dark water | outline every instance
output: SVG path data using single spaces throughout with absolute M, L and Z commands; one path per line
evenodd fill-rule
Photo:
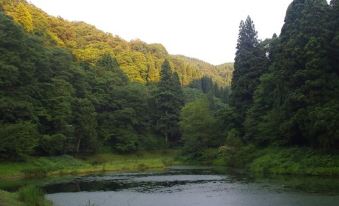
M 162 172 L 124 173 L 115 173 L 77 177 L 45 185 L 44 189 L 48 195 L 46 197 L 50 200 L 57 206 L 83 206 L 87 205 L 102 206 L 333 206 L 339 206 L 339 196 L 338 179 L 291 177 L 267 178 L 255 178 L 237 174 L 222 174 L 211 169 L 205 168 L 198 168 L 178 167 Z

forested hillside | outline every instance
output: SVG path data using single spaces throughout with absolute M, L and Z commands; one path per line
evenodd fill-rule
M 173 68 L 178 74 L 183 85 L 188 85 L 192 80 L 196 80 L 208 75 L 221 87 L 229 85 L 230 81 L 230 75 L 227 80 L 220 77 L 218 73 L 226 73 L 232 70 L 232 66 L 215 71 L 215 67 L 207 63 L 202 64 L 202 61 L 185 57 L 170 56 L 165 47 L 160 44 L 147 44 L 139 40 L 126 41 L 119 37 L 99 30 L 93 26 L 82 22 L 72 22 L 65 20 L 60 17 L 51 17 L 41 10 L 23 0 L 2 0 L 1 4 L 5 14 L 12 17 L 15 22 L 23 26 L 26 32 L 41 37 L 46 45 L 52 45 L 68 49 L 73 54 L 76 61 L 87 63 L 92 65 L 96 63 L 100 57 L 106 54 L 110 54 L 115 58 L 123 72 L 126 74 L 130 81 L 144 83 L 157 82 L 160 78 L 161 65 L 166 58 L 171 60 L 173 64 Z
M 184 150 L 187 156 L 197 159 L 205 160 L 214 155 L 219 158 L 224 159 L 231 166 L 243 166 L 247 164 L 251 165 L 254 159 L 265 153 L 256 154 L 256 150 L 270 147 L 291 148 L 289 147 L 308 148 L 303 156 L 301 152 L 294 156 L 290 153 L 274 154 L 280 149 L 269 150 L 269 154 L 258 160 L 258 164 L 252 167 L 257 171 L 264 171 L 264 166 L 276 172 L 287 173 L 306 173 L 306 168 L 313 168 L 308 174 L 320 173 L 337 174 L 338 170 L 335 160 L 331 161 L 331 157 L 323 154 L 337 154 L 339 147 L 339 37 L 338 27 L 339 1 L 332 0 L 329 6 L 326 0 L 294 0 L 288 8 L 283 26 L 279 37 L 275 33 L 271 39 L 259 40 L 254 23 L 250 17 L 240 23 L 239 32 L 229 104 L 216 110 L 214 102 L 203 100 L 196 101 L 186 105 L 183 109 L 181 123 L 185 145 Z M 321 155 L 314 157 L 306 155 L 321 151 Z M 211 154 L 210 148 L 219 148 L 217 152 Z
M 51 16 L 25 0 L 0 0 L 0 205 L 39 205 L 44 206 L 55 205 L 97 205 L 115 202 L 130 205 L 157 205 L 161 204 L 174 205 L 227 205 L 230 201 L 236 205 L 264 205 L 298 205 L 302 204 L 327 205 L 337 203 L 339 167 L 339 0 L 291 0 L 280 35 L 273 34 L 272 38 L 261 40 L 250 15 L 240 23 L 234 63 L 215 65 L 190 57 L 169 54 L 164 46 L 156 43 L 149 44 L 137 39 L 128 41 L 83 22 L 74 22 Z M 190 167 L 196 164 L 210 167 Z M 265 201 L 269 195 L 273 201 Z M 203 27 L 199 19 L 199 29 Z
M 1 158 L 22 158 L 28 155 L 53 155 L 83 153 L 93 153 L 99 150 L 108 149 L 117 152 L 129 152 L 141 149 L 157 149 L 180 143 L 181 134 L 178 123 L 181 109 L 185 102 L 192 101 L 205 93 L 222 97 L 225 102 L 228 96 L 228 91 L 225 87 L 229 85 L 232 65 L 220 69 L 199 60 L 169 55 L 161 44 L 147 44 L 139 40 L 128 42 L 117 36 L 103 32 L 83 22 L 70 22 L 58 17 L 51 17 L 33 5 L 21 0 L 2 0 L 1 4 L 0 45 L 1 84 L 0 103 L 1 122 L 0 153 Z M 228 74 L 228 81 L 219 76 Z M 183 92 L 182 85 L 191 86 Z
M 280 36 L 274 34 L 271 39 L 260 40 L 251 17 L 240 23 L 235 63 L 215 66 L 199 60 L 179 55 L 170 55 L 161 44 L 146 44 L 140 40 L 126 41 L 117 36 L 99 31 L 95 27 L 82 22 L 70 22 L 58 17 L 52 17 L 23 0 L 2 0 L 0 16 L 0 70 L 0 158 L 24 159 L 28 155 L 51 155 L 89 153 L 108 151 L 127 153 L 139 150 L 157 149 L 180 146 L 186 159 L 204 160 L 222 156 L 232 167 L 253 160 L 254 148 L 279 147 L 307 148 L 311 151 L 336 152 L 339 147 L 339 41 L 338 0 L 333 0 L 329 4 L 324 0 L 295 0 L 289 5 Z

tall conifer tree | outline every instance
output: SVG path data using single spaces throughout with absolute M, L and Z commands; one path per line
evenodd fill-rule
M 169 140 L 177 140 L 179 133 L 179 125 L 178 125 L 180 114 L 181 109 L 183 105 L 183 94 L 180 83 L 178 75 L 176 73 L 172 73 L 170 64 L 168 60 L 165 60 L 162 66 L 160 83 L 159 81 L 157 92 L 155 96 L 157 114 L 156 123 L 158 132 L 162 134 L 165 140 L 166 144 L 168 144 Z
M 244 119 L 246 113 L 253 100 L 253 95 L 256 88 L 259 83 L 259 78 L 266 69 L 267 61 L 264 50 L 261 49 L 257 36 L 257 32 L 254 25 L 252 19 L 248 16 L 245 22 L 241 21 L 240 25 L 238 41 L 234 67 L 234 72 L 233 76 L 232 83 L 231 105 L 235 108 L 235 111 L 237 114 L 241 123 Z
M 329 53 L 331 34 L 329 25 L 329 20 L 330 8 L 325 0 L 294 0 L 288 8 L 283 28 L 278 43 L 274 60 L 268 74 L 262 77 L 262 82 L 258 88 L 256 94 L 253 108 L 263 108 L 268 112 L 263 112 L 257 119 L 257 132 L 256 137 L 261 139 L 261 141 L 274 141 L 283 144 L 320 147 L 333 147 L 339 135 L 333 124 L 339 122 L 338 109 L 338 95 L 339 83 L 337 74 L 330 62 Z

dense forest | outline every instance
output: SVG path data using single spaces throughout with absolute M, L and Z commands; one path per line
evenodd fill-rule
M 338 1 L 332 1 L 330 6 L 325 0 L 294 0 L 288 8 L 284 24 L 279 37 L 275 35 L 270 39 L 263 41 L 258 41 L 254 25 L 250 17 L 240 24 L 240 29 L 235 62 L 235 70 L 232 82 L 232 92 L 230 104 L 236 116 L 232 121 L 237 123 L 235 129 L 243 141 L 265 146 L 270 144 L 304 146 L 327 149 L 334 148 L 339 148 L 339 79 L 338 50 L 339 46 L 338 19 Z
M 277 146 L 288 146 L 307 147 L 329 151 L 339 149 L 339 1 L 333 0 L 329 4 L 324 0 L 294 0 L 288 8 L 281 34 L 265 40 L 259 40 L 254 24 L 250 17 L 240 23 L 234 70 L 231 63 L 215 66 L 199 60 L 178 55 L 170 55 L 161 44 L 147 44 L 139 40 L 127 41 L 82 22 L 71 22 L 58 17 L 51 17 L 25 0 L 0 0 L 0 128 L 0 159 L 23 159 L 29 155 L 88 154 L 106 150 L 123 153 L 172 147 L 180 147 L 188 159 L 201 159 L 211 147 L 233 152 L 243 145 L 254 145 L 258 147 Z
M 275 33 L 271 39 L 259 40 L 253 21 L 250 17 L 240 23 L 234 69 L 231 85 L 231 94 L 227 105 L 223 108 L 211 109 L 211 102 L 201 100 L 188 104 L 183 108 L 181 125 L 185 142 L 185 151 L 194 157 L 204 159 L 209 148 L 219 146 L 219 152 L 229 157 L 236 156 L 240 159 L 244 159 L 249 153 L 253 153 L 253 147 L 264 148 L 269 146 L 288 147 L 308 147 L 314 150 L 333 151 L 339 148 L 339 42 L 339 2 L 335 0 L 331 1 L 330 5 L 324 0 L 294 0 L 287 9 L 284 25 L 278 37 Z
M 127 41 L 115 35 L 101 31 L 88 23 L 71 21 L 49 15 L 26 0 L 0 0 L 0 205 L 16 206 L 87 205 L 181 205 L 337 205 L 339 166 L 339 0 L 291 0 L 280 35 L 273 34 L 272 38 L 261 40 L 250 16 L 240 22 L 234 63 L 215 65 L 190 57 L 169 54 L 163 45 L 156 43 L 149 44 L 138 39 Z M 203 167 L 191 165 L 209 165 Z
M 52 17 L 24 0 L 2 0 L 0 15 L 0 60 L 1 70 L 0 111 L 1 115 L 0 154 L 2 158 L 21 159 L 28 155 L 54 155 L 84 153 L 92 153 L 102 150 L 111 150 L 115 152 L 130 152 L 142 149 L 159 149 L 181 144 L 181 133 L 179 127 L 180 111 L 184 104 L 208 94 L 212 99 L 216 98 L 222 104 L 228 100 L 233 64 L 215 66 L 199 60 L 182 56 L 170 55 L 161 44 L 147 44 L 139 40 L 126 41 L 117 36 L 103 32 L 83 22 L 70 22 L 58 17 Z

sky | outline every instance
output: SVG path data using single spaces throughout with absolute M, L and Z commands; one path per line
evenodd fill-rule
M 200 59 L 215 65 L 234 61 L 235 51 L 239 29 L 239 22 L 250 15 L 256 27 L 260 39 L 270 38 L 275 33 L 279 34 L 284 21 L 284 17 L 288 6 L 293 0 L 29 0 L 29 1 L 49 14 L 55 16 L 60 16 L 65 19 L 73 21 L 82 21 L 94 25 L 99 29 L 117 35 L 126 40 L 139 39 L 148 43 L 160 43 L 164 45 L 170 54 L 179 54 Z

